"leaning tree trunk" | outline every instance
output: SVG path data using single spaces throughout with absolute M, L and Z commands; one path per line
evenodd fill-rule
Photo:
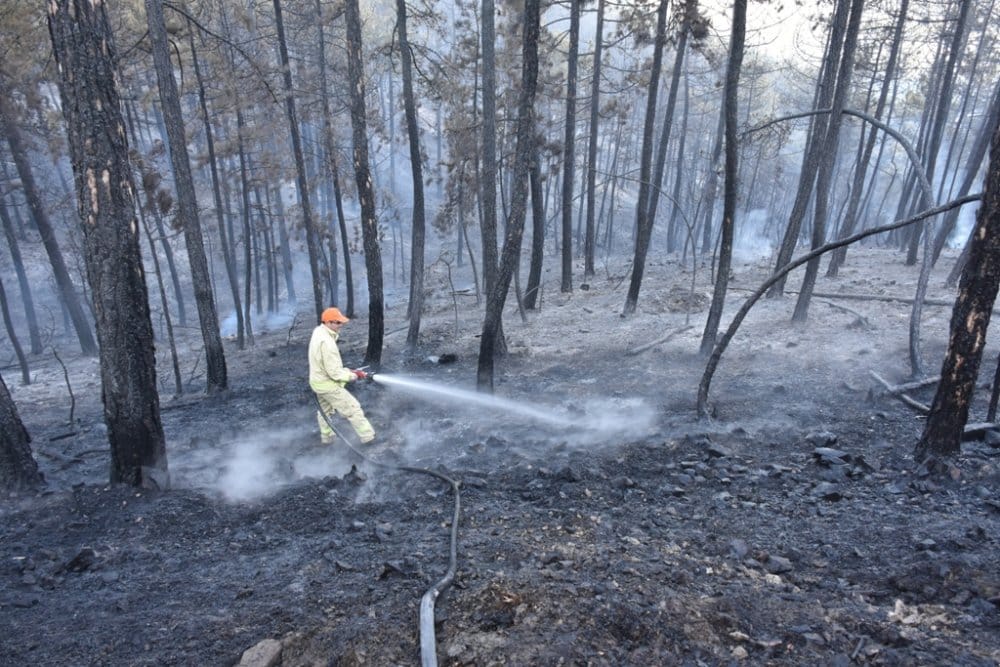
M 36 355 L 42 353 L 42 344 L 30 284 L 25 269 L 24 264 L 14 226 L 5 203 L 0 200 L 0 217 L 10 252 L 13 266 L 18 281 L 31 347 L 31 354 Z
M 845 238 L 853 234 L 858 218 L 858 212 L 867 175 L 876 142 L 877 133 L 872 129 L 868 135 L 865 146 L 855 165 L 855 172 L 847 212 L 844 217 L 839 233 L 839 238 Z M 890 43 L 890 53 L 886 67 L 882 86 L 873 116 L 880 119 L 885 109 L 892 81 L 895 77 L 900 52 L 903 41 L 902 36 L 910 0 L 902 0 L 898 12 L 898 16 Z M 826 277 L 836 277 L 846 258 L 847 247 L 845 246 L 832 254 Z
M 943 68 L 939 93 L 927 145 L 925 171 L 927 177 L 933 181 L 944 130 L 949 120 L 954 83 L 960 58 L 964 55 L 966 28 L 972 2 L 966 0 L 959 3 L 959 13 L 952 34 L 952 38 L 949 48 L 947 61 Z M 915 264 L 920 239 L 924 225 L 913 229 L 907 256 L 907 265 Z M 933 227 L 925 224 L 928 228 L 926 233 L 930 234 Z
M 240 350 L 245 349 L 245 323 L 241 305 L 239 282 L 235 265 L 233 241 L 227 234 L 215 146 L 214 137 L 204 84 L 193 36 L 193 25 L 189 19 L 188 26 L 193 70 L 197 85 L 199 106 L 202 113 L 208 161 L 210 171 L 217 223 L 220 237 L 221 248 L 237 322 L 237 345 Z
M 365 362 L 376 367 L 380 366 L 384 334 L 384 301 L 381 253 L 378 241 L 378 223 L 376 215 L 375 199 L 368 154 L 364 75 L 362 53 L 362 35 L 358 0 L 347 0 L 345 8 L 348 66 L 350 85 L 351 120 L 353 135 L 354 169 L 361 209 L 363 242 L 369 288 L 369 334 Z
M 512 277 L 519 261 L 526 211 L 530 162 L 535 151 L 534 122 L 534 100 L 537 88 L 538 68 L 538 46 L 540 27 L 539 0 L 525 0 L 523 30 L 522 82 L 519 97 L 515 155 L 512 179 L 511 205 L 496 283 L 488 295 L 480 347 L 477 372 L 477 387 L 492 394 L 493 386 L 495 351 L 504 306 Z
M 134 186 L 130 169 L 127 135 L 116 84 L 115 54 L 110 26 L 103 5 L 60 0 L 50 2 L 49 26 L 53 50 L 60 74 L 60 91 L 71 159 L 75 175 L 79 218 L 83 234 L 84 254 L 99 338 L 104 415 L 111 447 L 111 483 L 163 487 L 167 482 L 167 459 L 156 384 L 154 340 L 139 240 L 139 226 L 135 216 Z
M 203 239 L 197 208 L 196 194 L 187 151 L 183 120 L 177 87 L 169 52 L 162 0 L 145 0 L 147 19 L 165 124 L 178 201 L 178 218 L 184 233 L 202 336 L 205 348 L 207 373 L 206 388 L 209 394 L 225 390 L 228 385 L 226 364 Z
M 422 170 L 422 160 L 412 77 L 412 56 L 406 30 L 406 7 L 405 0 L 397 0 L 397 26 L 399 35 L 403 82 L 403 97 L 409 145 L 413 186 L 413 207 L 411 249 L 411 272 L 409 310 L 410 321 L 406 343 L 410 353 L 414 351 L 418 343 L 423 303 L 425 226 L 424 194 Z
M 992 311 L 1000 281 L 1000 124 L 993 134 L 990 161 L 981 205 L 978 211 L 969 251 L 969 257 L 963 272 L 951 319 L 949 343 L 941 371 L 941 377 L 922 435 L 915 448 L 915 457 L 921 461 L 931 458 L 952 456 L 959 453 L 962 434 L 967 421 Z
M 827 121 L 823 116 L 813 120 L 811 133 L 808 140 L 801 170 L 795 198 L 775 264 L 775 272 L 790 261 L 798 242 L 802 222 L 805 217 L 823 156 L 822 148 L 827 132 Z M 836 73 L 848 21 L 849 0 L 837 0 L 835 12 L 824 61 L 822 75 L 817 84 L 816 109 L 828 109 L 833 97 Z M 781 280 L 774 285 L 769 293 L 769 297 L 777 297 L 783 295 L 785 281 Z
M 30 385 L 30 372 L 26 357 L 20 344 L 14 324 L 11 317 L 5 290 L 3 284 L 2 279 L 0 279 L 0 310 L 6 331 L 21 370 L 22 378 L 22 385 Z
M 0 376 L 0 489 L 5 492 L 31 490 L 41 485 L 44 481 L 30 450 L 30 437 L 21 420 L 3 378 Z
M 327 77 L 324 22 L 320 0 L 315 0 L 315 9 L 317 17 L 319 62 L 323 119 L 323 132 L 326 160 L 332 182 L 335 206 L 337 214 L 342 253 L 344 261 L 346 300 L 345 314 L 349 317 L 354 317 L 354 297 L 352 265 L 349 249 L 346 222 L 344 214 L 337 159 L 337 153 L 334 139 L 332 115 Z M 336 259 L 331 257 L 332 270 L 336 269 Z M 337 305 L 337 295 L 334 289 L 333 304 Z M 331 255 L 334 251 L 335 243 L 331 239 Z M 332 239 L 336 237 L 336 232 L 331 230 Z
M 831 114 L 826 125 L 826 135 L 823 140 L 819 167 L 816 180 L 812 235 L 812 248 L 820 247 L 826 240 L 827 211 L 837 155 L 839 151 L 842 116 L 841 112 L 845 105 L 852 78 L 858 37 L 865 0 L 852 0 L 849 20 L 843 44 L 835 92 L 831 104 Z M 807 319 L 809 307 L 819 268 L 819 259 L 808 262 L 792 318 L 793 322 L 803 322 Z
M 631 279 L 623 311 L 624 316 L 635 313 L 642 280 L 651 231 L 651 225 L 647 219 L 650 193 L 650 183 L 653 145 L 659 81 L 666 28 L 668 0 L 660 0 L 657 12 L 657 24 L 653 56 L 647 95 L 647 101 L 641 152 L 639 185 L 635 228 L 637 232 Z
M 663 184 L 667 153 L 673 126 L 677 98 L 687 45 L 689 28 L 689 19 L 693 16 L 692 12 L 697 12 L 697 6 L 693 0 L 689 0 L 685 5 L 685 17 L 680 28 L 676 46 L 675 58 L 668 90 L 666 104 L 657 151 L 656 161 L 650 189 L 647 219 L 647 224 L 650 228 L 654 225 Z
M 1000 120 L 1000 81 L 998 81 L 994 90 L 991 103 L 974 142 L 966 163 L 963 181 L 956 196 L 961 197 L 968 193 L 978 178 L 989 144 L 992 130 Z M 936 262 L 958 220 L 958 212 L 955 211 L 946 216 L 943 223 L 934 240 L 933 253 L 933 261 Z M 955 284 L 952 280 L 949 284 L 953 286 Z
M 745 45 L 745 36 L 747 0 L 735 0 L 728 65 L 724 93 L 725 127 L 725 177 L 723 203 L 722 235 L 719 256 L 719 265 L 712 300 L 701 343 L 701 354 L 707 354 L 715 345 L 726 293 L 731 262 L 738 188 L 737 177 L 739 172 L 738 161 L 739 156 L 738 135 L 738 86 Z
M 276 27 L 285 91 L 285 106 L 291 136 L 293 153 L 296 169 L 299 201 L 301 206 L 313 289 L 315 315 L 317 320 L 325 307 L 319 261 L 321 250 L 309 196 L 309 185 L 306 173 L 302 146 L 297 117 L 291 73 L 291 68 L 283 24 L 280 0 L 273 0 Z
M 9 93 L 5 86 L 0 85 L 0 122 L 7 138 L 27 202 L 50 262 L 62 302 L 69 314 L 83 354 L 91 357 L 99 352 L 79 297 L 74 286 L 40 195 L 22 137 L 14 116 Z

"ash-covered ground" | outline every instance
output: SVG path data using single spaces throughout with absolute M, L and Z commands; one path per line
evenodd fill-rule
M 968 442 L 948 479 L 924 476 L 911 457 L 923 423 L 915 411 L 883 392 L 871 371 L 894 383 L 908 379 L 906 302 L 816 297 L 806 324 L 790 323 L 794 295 L 758 303 L 723 357 L 711 388 L 712 420 L 697 420 L 693 406 L 704 363 L 698 352 L 711 287 L 676 261 L 650 265 L 636 315 L 620 318 L 627 282 L 623 269 L 608 269 L 570 295 L 549 291 L 525 324 L 512 307 L 504 323 L 510 355 L 497 366 L 496 403 L 460 394 L 474 388 L 481 308 L 467 290 L 452 295 L 444 275 L 432 275 L 420 355 L 405 357 L 405 303 L 389 308 L 383 377 L 398 381 L 359 386 L 356 393 L 384 438 L 372 457 L 443 473 L 462 482 L 455 582 L 437 602 L 436 647 L 442 665 L 1000 665 L 1000 451 L 991 439 Z M 190 391 L 170 399 L 166 356 L 159 359 L 172 488 L 158 491 L 107 486 L 108 451 L 101 420 L 97 363 L 60 349 L 75 396 L 73 422 L 62 367 L 53 359 L 34 359 L 33 385 L 19 386 L 5 373 L 48 483 L 41 494 L 8 498 L 0 503 L 0 663 L 7 665 L 236 665 L 250 647 L 279 654 L 279 665 L 408 665 L 420 663 L 420 597 L 447 572 L 454 499 L 450 488 L 435 477 L 367 463 L 342 446 L 320 449 L 304 354 L 312 323 L 301 314 L 295 322 L 258 335 L 252 349 L 226 344 L 232 389 L 222 397 L 202 394 L 195 331 L 181 365 Z M 910 298 L 918 270 L 893 251 L 865 250 L 852 254 L 837 280 L 820 279 L 820 292 Z M 927 375 L 938 372 L 951 308 L 927 306 L 922 327 Z M 736 267 L 723 324 L 768 273 L 768 260 Z M 368 323 L 361 317 L 346 327 L 341 350 L 348 365 L 361 365 Z M 928 298 L 954 299 L 935 273 Z M 973 421 L 985 414 L 986 386 L 973 409 Z M 911 395 L 929 404 L 933 385 Z M 992 345 L 981 377 L 992 377 Z

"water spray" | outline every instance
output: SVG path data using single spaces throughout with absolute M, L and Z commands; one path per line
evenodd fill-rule
M 383 373 L 367 373 L 367 380 L 386 386 L 390 386 L 421 397 L 431 396 L 458 404 L 478 406 L 518 415 L 542 422 L 564 427 L 568 427 L 579 424 L 579 419 L 555 412 L 551 409 L 543 409 L 512 400 L 467 390 L 447 386 L 427 381 Z

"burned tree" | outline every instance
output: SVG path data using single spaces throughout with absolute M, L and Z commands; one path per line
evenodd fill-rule
M 969 246 L 969 257 L 962 274 L 951 320 L 949 342 L 942 368 L 941 377 L 922 435 L 916 446 L 915 455 L 918 460 L 952 456 L 958 453 L 964 428 L 966 424 L 990 319 L 1000 280 L 1000 125 L 994 130 L 990 158 L 982 200 Z
M 0 376 L 0 491 L 17 491 L 31 489 L 41 484 L 43 480 L 30 449 L 30 437 L 21 420 L 3 378 Z
M 75 180 L 79 218 L 83 235 L 87 275 L 91 288 L 99 343 L 104 413 L 111 449 L 111 483 L 164 486 L 167 464 L 156 382 L 152 324 L 140 249 L 125 124 L 121 112 L 115 68 L 113 40 L 104 5 L 60 0 L 50 3 L 49 30 L 60 77 L 59 86 Z

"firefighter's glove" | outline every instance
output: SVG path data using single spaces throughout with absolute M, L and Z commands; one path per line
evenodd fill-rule
M 368 375 L 365 371 L 361 370 L 352 370 L 355 376 L 356 380 L 362 380 L 367 379 Z

